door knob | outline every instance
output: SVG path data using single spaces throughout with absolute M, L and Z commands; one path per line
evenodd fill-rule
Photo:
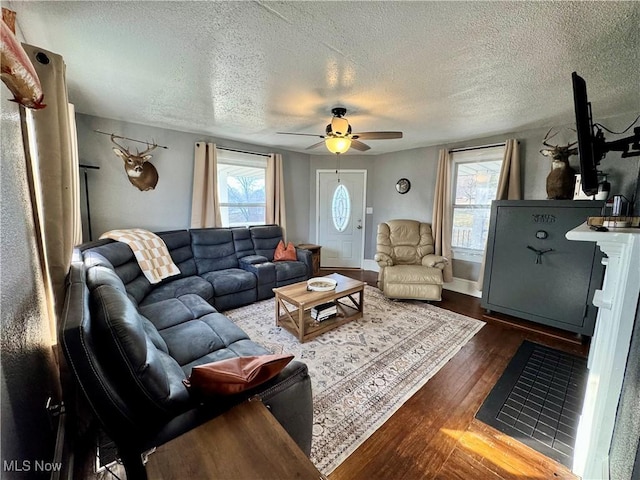
M 362 225 L 359 225 L 355 228 L 359 229 L 362 229 Z

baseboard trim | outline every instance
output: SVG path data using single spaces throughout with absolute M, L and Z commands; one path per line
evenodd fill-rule
M 371 259 L 364 259 L 363 264 L 363 270 L 373 271 L 375 272 L 379 272 L 379 266 L 375 260 Z
M 482 292 L 476 288 L 476 282 L 470 280 L 454 277 L 452 282 L 444 283 L 443 286 L 444 289 L 480 298 L 482 297 Z

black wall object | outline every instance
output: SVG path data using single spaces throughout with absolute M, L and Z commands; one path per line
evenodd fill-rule
M 99 170 L 101 167 L 89 165 L 81 164 L 78 166 L 83 170 L 85 186 L 85 196 L 87 212 L 87 219 L 88 229 L 89 241 L 93 240 L 92 235 L 91 219 L 90 210 L 90 204 L 88 182 L 88 177 L 87 173 L 88 169 Z

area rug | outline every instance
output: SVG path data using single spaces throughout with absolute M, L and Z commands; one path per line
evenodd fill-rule
M 577 426 L 582 406 L 585 384 L 587 377 L 587 359 L 532 342 L 524 341 L 477 413 L 476 418 L 564 465 L 571 468 L 576 437 Z
M 291 334 L 274 323 L 274 298 L 224 313 L 255 341 L 274 353 L 288 352 L 308 365 L 313 389 L 314 422 L 311 460 L 323 474 L 328 475 L 378 428 L 466 344 L 484 326 L 483 322 L 428 304 L 407 302 L 396 302 L 386 299 L 377 288 L 365 286 L 364 318 L 341 326 L 302 344 Z

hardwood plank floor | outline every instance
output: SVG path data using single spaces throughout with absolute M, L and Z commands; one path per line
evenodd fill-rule
M 474 415 L 502 373 L 523 340 L 527 339 L 585 357 L 589 347 L 576 341 L 576 336 L 559 331 L 516 321 L 512 323 L 504 315 L 495 320 L 485 318 L 480 299 L 444 290 L 442 301 L 432 304 L 488 322 L 485 326 L 421 389 L 329 476 L 329 480 L 388 479 L 437 479 L 441 480 L 458 479 L 578 479 L 565 467 L 475 419 Z M 375 285 L 376 273 L 341 269 L 340 273 Z

